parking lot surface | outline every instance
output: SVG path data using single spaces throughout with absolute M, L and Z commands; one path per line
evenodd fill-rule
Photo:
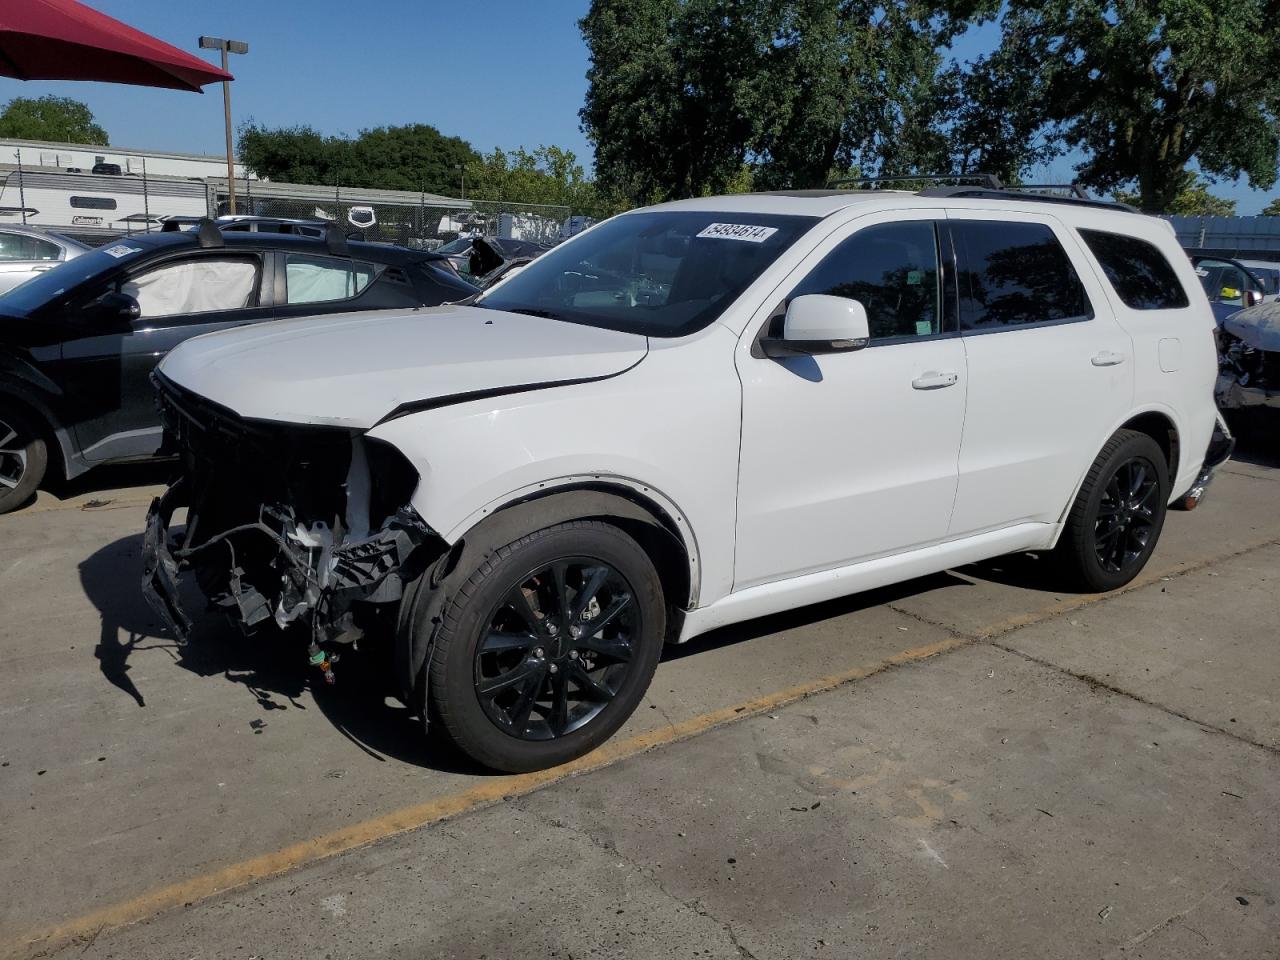
M 301 655 L 206 622 L 184 649 L 165 638 L 137 592 L 139 529 L 153 486 L 73 492 L 0 519 L 0 800 L 6 815 L 0 827 L 0 955 L 115 957 L 975 957 L 1275 957 L 1280 937 L 1280 728 L 1276 585 L 1280 578 L 1280 468 L 1248 450 L 1221 473 L 1200 510 L 1171 515 L 1150 566 L 1129 590 L 1103 597 L 1056 592 L 1038 560 L 1012 557 L 724 630 L 667 653 L 645 705 L 610 745 L 563 770 L 518 777 L 488 775 L 422 738 L 419 725 L 385 695 L 372 665 L 345 662 L 336 687 L 314 689 Z

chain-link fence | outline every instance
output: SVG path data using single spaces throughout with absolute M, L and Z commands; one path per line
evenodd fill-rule
M 430 250 L 462 235 L 484 234 L 508 238 L 549 242 L 556 239 L 570 214 L 569 207 L 496 201 L 464 201 L 425 193 L 416 195 L 408 192 L 287 184 L 258 181 L 236 181 L 234 214 L 334 222 L 347 230 L 363 232 L 365 240 L 390 243 Z M 221 216 L 233 213 L 225 180 L 208 182 L 209 215 Z

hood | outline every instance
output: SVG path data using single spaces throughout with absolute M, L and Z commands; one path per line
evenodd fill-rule
M 1280 302 L 1272 300 L 1237 312 L 1227 317 L 1223 324 L 1225 329 L 1248 345 L 1260 350 L 1270 352 L 1280 352 Z
M 164 359 L 159 368 L 171 381 L 247 418 L 367 429 L 404 405 L 427 407 L 469 394 L 493 394 L 613 376 L 640 362 L 648 350 L 646 337 L 549 319 L 470 307 L 439 307 L 402 311 L 380 311 L 283 320 L 209 334 L 183 342 Z

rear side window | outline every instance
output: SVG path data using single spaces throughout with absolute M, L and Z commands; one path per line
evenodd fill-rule
M 1080 235 L 1096 258 L 1117 294 L 1125 305 L 1136 310 L 1178 309 L 1189 306 L 1189 300 L 1172 267 L 1157 247 L 1141 239 L 1113 233 L 1081 229 Z
M 1093 314 L 1079 277 L 1053 231 L 1045 224 L 1023 222 L 953 221 L 948 225 L 961 258 L 959 285 L 962 331 L 980 332 L 1090 318 Z
M 372 280 L 375 272 L 372 264 L 337 258 L 288 253 L 285 258 L 286 273 L 287 303 L 292 305 L 349 299 L 362 292 Z

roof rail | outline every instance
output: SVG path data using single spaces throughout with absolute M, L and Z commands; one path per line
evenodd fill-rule
M 178 232 L 185 226 L 192 226 L 201 224 L 205 222 L 209 222 L 207 217 L 183 215 L 174 215 L 161 218 L 161 232 Z
M 336 256 L 346 256 L 350 254 L 345 234 L 335 223 L 327 222 L 325 230 L 325 241 L 328 252 Z
M 1072 198 L 1084 200 L 1093 200 L 1079 183 L 1057 183 L 1036 184 L 1011 184 L 1005 185 L 1004 189 L 1029 192 L 1033 193 L 1039 191 L 1052 195 L 1049 191 L 1068 191 Z
M 201 248 L 219 248 L 224 246 L 223 236 L 217 225 L 212 220 L 206 219 L 200 223 L 196 232 L 198 243 Z
M 1138 209 L 1126 203 L 1090 198 L 1068 197 L 1020 192 L 1016 189 L 987 189 L 961 186 L 929 188 L 918 192 L 917 196 L 959 199 L 982 199 L 1061 204 L 1095 207 L 1132 213 L 1140 213 Z
M 868 185 L 892 183 L 917 183 L 921 181 L 959 183 L 965 181 L 970 181 L 983 188 L 998 190 L 1005 188 L 1003 184 L 994 174 L 978 173 L 972 174 L 923 175 L 855 178 L 836 179 L 828 182 L 825 188 L 830 189 L 847 185 Z

